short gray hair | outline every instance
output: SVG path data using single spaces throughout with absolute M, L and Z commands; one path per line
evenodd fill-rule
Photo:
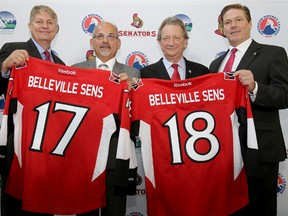
M 186 28 L 182 20 L 174 16 L 170 17 L 169 17 L 164 20 L 161 24 L 158 30 L 157 36 L 157 40 L 160 41 L 161 39 L 161 32 L 165 25 L 177 25 L 181 27 L 183 34 L 184 39 L 189 39 L 188 33 Z

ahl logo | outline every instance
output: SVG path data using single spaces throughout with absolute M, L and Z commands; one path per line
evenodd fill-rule
M 281 194 L 285 191 L 286 187 L 286 181 L 284 177 L 280 172 L 278 176 L 278 180 L 277 195 L 279 195 Z
M 187 31 L 190 32 L 191 32 L 192 28 L 193 24 L 192 26 L 192 22 L 191 19 L 186 15 L 182 14 L 178 14 L 174 16 L 180 19 L 181 19 L 185 26 Z
M 138 28 L 141 28 L 143 26 L 143 22 L 141 18 L 139 18 L 137 13 L 134 13 L 133 16 L 133 23 L 132 21 L 131 26 Z
M 265 15 L 267 16 L 262 17 L 259 21 L 257 25 L 258 30 L 260 34 L 265 36 L 266 37 L 271 37 L 277 35 L 280 29 L 280 23 L 278 19 L 274 16 L 270 15 Z
M 16 20 L 15 16 L 11 13 L 7 11 L 1 11 L 0 14 L 0 33 L 3 34 L 13 34 L 16 26 Z
M 91 14 L 87 16 L 83 19 L 82 23 L 82 27 L 83 31 L 91 36 L 95 27 L 97 26 L 97 24 L 101 23 L 103 21 L 102 17 L 98 16 L 100 15 L 93 14 Z
M 138 212 L 132 212 L 128 214 L 126 215 L 128 216 L 144 216 L 142 213 Z
M 148 65 L 148 59 L 146 55 L 143 52 L 135 51 L 128 55 L 128 57 L 126 59 L 126 64 L 135 68 L 139 70 Z

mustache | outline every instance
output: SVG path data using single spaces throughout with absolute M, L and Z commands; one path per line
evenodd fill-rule
M 108 44 L 102 44 L 101 43 L 100 48 L 110 48 L 112 47 Z

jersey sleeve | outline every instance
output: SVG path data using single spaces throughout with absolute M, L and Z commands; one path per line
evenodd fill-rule
M 120 194 L 123 193 L 130 195 L 136 194 L 136 185 L 137 167 L 137 163 L 135 149 L 134 144 L 130 137 L 130 108 L 129 91 L 126 89 L 124 89 L 121 111 L 119 116 L 120 120 L 120 125 L 117 151 L 116 158 L 116 177 L 117 175 L 115 186 L 115 192 Z
M 254 123 L 253 116 L 251 108 L 251 103 L 250 98 L 248 95 L 248 87 L 240 88 L 238 90 L 238 117 L 240 125 L 239 129 L 239 133 L 241 141 L 241 147 L 243 160 L 245 165 L 246 171 L 247 176 L 259 176 L 259 165 L 258 144 L 256 135 L 256 131 Z
M 14 112 L 15 108 L 15 100 L 12 99 L 13 81 L 13 73 L 12 71 L 9 80 L 5 104 L 1 127 L 0 130 L 0 171 L 1 175 L 7 176 L 8 174 L 9 168 L 11 164 L 13 156 L 13 127 L 12 112 Z

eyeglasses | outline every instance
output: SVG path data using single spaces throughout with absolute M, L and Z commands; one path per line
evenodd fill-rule
M 95 38 L 95 39 L 100 41 L 104 40 L 104 36 L 108 41 L 113 41 L 114 39 L 118 39 L 118 36 L 116 36 L 112 33 L 107 34 L 105 35 L 101 33 L 97 34 L 96 34 L 92 37 Z

